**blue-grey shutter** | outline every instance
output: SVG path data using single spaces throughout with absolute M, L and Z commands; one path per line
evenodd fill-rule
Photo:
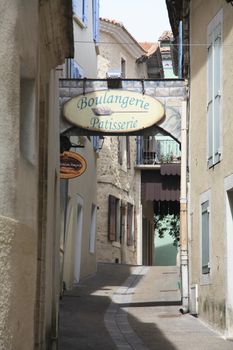
M 70 70 L 71 68 L 71 72 L 70 77 L 73 78 L 74 78 L 75 73 L 74 60 L 75 59 L 71 59 L 70 64 L 71 62 Z
M 208 88 L 207 86 L 208 90 L 207 99 L 208 97 L 207 106 L 207 116 L 208 118 L 207 122 L 208 142 L 208 164 L 210 167 L 213 163 L 213 53 L 212 36 L 209 37 L 210 45 L 208 49 L 208 83 L 207 81 Z
M 72 1 L 73 11 L 74 15 L 75 15 L 81 19 L 82 19 L 83 7 L 82 1 L 84 0 L 74 0 Z
M 201 207 L 202 221 L 201 223 L 202 227 L 202 274 L 205 274 L 209 273 L 209 260 L 210 256 L 209 247 L 210 244 L 209 239 L 209 201 L 205 201 L 207 202 L 202 203 Z
M 221 85 L 221 32 L 221 28 L 219 24 L 218 26 L 214 32 L 214 66 L 214 122 L 214 145 L 213 143 L 214 151 L 214 163 L 217 163 L 220 159 L 220 115 Z
M 95 42 L 99 42 L 99 0 L 93 0 L 93 38 Z
M 72 3 L 73 12 L 76 16 L 78 13 L 78 0 L 73 0 Z
M 87 26 L 88 20 L 88 0 L 83 0 L 83 14 L 82 19 L 84 24 Z

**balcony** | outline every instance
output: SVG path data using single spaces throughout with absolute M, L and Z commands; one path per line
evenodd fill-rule
M 171 137 L 163 135 L 156 135 L 154 136 L 141 136 L 137 137 L 137 167 L 159 167 L 159 165 L 166 163 L 175 163 L 180 162 L 180 155 L 181 157 L 180 148 L 180 144 Z

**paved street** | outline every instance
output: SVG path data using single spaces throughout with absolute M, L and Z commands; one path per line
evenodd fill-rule
M 97 274 L 84 280 L 72 291 L 66 293 L 61 302 L 60 325 L 60 333 L 59 350 L 110 350 L 114 349 L 127 350 L 133 349 L 138 350 L 182 350 L 186 349 L 195 350 L 233 350 L 233 343 L 226 341 L 206 327 L 197 319 L 189 315 L 180 315 L 179 310 L 179 276 L 176 267 L 150 267 L 108 264 L 99 264 Z

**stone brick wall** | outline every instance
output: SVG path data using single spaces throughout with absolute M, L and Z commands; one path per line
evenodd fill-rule
M 109 195 L 113 195 L 125 203 L 129 203 L 134 204 L 138 213 L 140 202 L 140 194 L 138 190 L 140 182 L 140 172 L 134 169 L 136 157 L 136 144 L 134 135 L 130 137 L 130 155 L 131 165 L 129 170 L 124 164 L 120 165 L 118 161 L 118 136 L 109 137 L 109 136 L 104 139 L 104 146 L 100 152 L 100 155 L 97 164 L 97 178 L 98 182 L 97 195 L 98 206 L 99 208 L 97 216 L 97 261 L 115 262 L 117 258 L 119 262 L 133 264 L 137 264 L 136 247 L 136 240 L 132 246 L 127 246 L 126 237 L 126 226 L 124 232 L 124 239 L 122 243 L 110 242 L 108 239 L 108 199 Z

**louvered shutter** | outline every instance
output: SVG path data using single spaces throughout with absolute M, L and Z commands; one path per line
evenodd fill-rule
M 87 26 L 88 20 L 88 0 L 83 0 L 83 13 L 82 18 L 83 22 L 85 25 L 86 26 Z
M 214 163 L 217 163 L 220 159 L 220 112 L 221 88 L 220 83 L 221 85 L 221 69 L 220 71 L 221 65 L 221 28 L 220 23 L 215 30 L 214 33 L 214 88 L 214 146 L 213 144 L 214 150 Z
M 78 15 L 79 11 L 79 1 L 77 0 L 72 0 L 72 4 L 73 12 L 75 15 Z
M 220 134 L 221 102 L 221 40 L 221 23 L 218 22 L 218 24 L 213 26 L 208 36 L 208 98 L 207 105 L 208 127 L 208 166 L 211 166 L 219 162 L 221 154 Z
M 109 198 L 108 215 L 108 239 L 111 241 L 115 241 L 116 239 L 116 199 L 114 196 L 110 195 L 109 194 Z
M 132 204 L 128 203 L 127 206 L 127 245 L 131 245 L 133 244 L 132 233 L 132 227 L 133 221 L 132 223 L 133 215 L 133 208 Z

